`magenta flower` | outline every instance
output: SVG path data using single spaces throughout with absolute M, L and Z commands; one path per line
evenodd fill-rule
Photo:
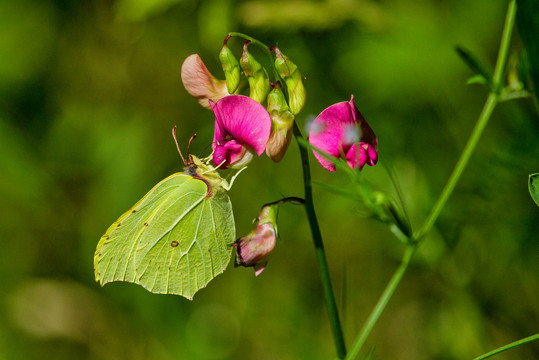
M 227 87 L 225 80 L 220 80 L 214 77 L 209 71 L 198 54 L 193 54 L 186 58 L 182 65 L 181 72 L 181 78 L 184 85 L 189 94 L 196 98 L 203 107 L 210 109 L 209 100 L 215 102 L 228 95 Z
M 259 156 L 265 151 L 271 130 L 271 118 L 269 114 L 263 106 L 254 100 L 248 97 L 240 95 L 229 95 L 214 103 L 210 100 L 210 104 L 216 118 L 213 147 L 213 161 L 216 166 L 226 170 L 227 167 L 239 169 L 246 166 L 250 161 L 255 153 Z
M 247 235 L 237 240 L 234 245 L 236 249 L 236 266 L 254 267 L 256 277 L 264 270 L 267 263 L 266 257 L 274 250 L 276 242 L 276 220 L 278 208 L 278 204 L 274 204 L 264 206 L 256 220 L 255 228 Z
M 341 102 L 333 105 L 327 108 L 316 118 L 311 126 L 309 134 L 309 142 L 314 148 L 334 157 L 339 158 L 344 158 L 348 164 L 352 169 L 362 169 L 365 164 L 373 166 L 377 163 L 377 139 L 374 133 L 362 115 L 354 104 L 352 94 L 350 102 Z M 317 151 L 313 151 L 315 157 L 324 168 L 330 171 L 335 171 L 335 164 Z

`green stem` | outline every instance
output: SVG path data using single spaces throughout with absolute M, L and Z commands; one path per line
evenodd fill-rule
M 473 359 L 474 360 L 482 360 L 493 356 L 497 354 L 510 349 L 524 344 L 539 339 L 539 334 L 535 334 L 533 335 L 525 338 L 511 343 L 491 351 L 487 353 Z
M 422 226 L 415 237 L 417 241 L 421 240 L 424 235 L 428 233 L 434 224 L 452 193 L 470 158 L 486 126 L 495 107 L 499 101 L 499 92 L 501 87 L 503 71 L 505 66 L 512 31 L 516 12 L 516 4 L 515 0 L 511 0 L 509 4 L 497 60 L 493 77 L 493 91 L 489 93 L 488 97 L 477 122 L 469 139 L 455 167 L 442 192 Z
M 330 322 L 338 357 L 341 359 L 345 357 L 346 353 L 346 349 L 334 293 L 329 272 L 329 269 L 319 226 L 314 207 L 311 182 L 310 170 L 307 149 L 298 143 L 302 162 L 304 183 L 305 199 L 305 208 L 311 231 L 317 258 L 321 275 L 321 279 L 327 304 Z M 295 121 L 293 129 L 296 140 L 303 137 Z
M 257 46 L 258 46 L 267 52 L 269 59 L 270 63 L 273 63 L 274 59 L 273 58 L 271 49 L 267 45 L 256 39 L 252 37 L 242 33 L 236 32 L 230 32 L 229 35 L 231 37 L 238 37 L 251 41 L 251 43 L 256 45 Z M 282 84 L 284 84 L 277 71 L 274 66 L 272 66 L 275 78 L 275 81 L 281 81 Z
M 417 244 L 413 244 L 408 246 L 404 254 L 400 265 L 391 278 L 378 301 L 355 340 L 345 360 L 351 360 L 356 357 L 376 323 L 396 289 L 402 278 L 417 248 Z
M 505 66 L 512 31 L 516 12 L 516 4 L 515 0 L 511 0 L 509 4 L 497 60 L 493 77 L 493 91 L 489 94 L 485 104 L 469 139 L 452 173 L 441 194 L 421 228 L 415 236 L 415 242 L 408 246 L 399 267 L 395 272 L 363 327 L 354 342 L 346 359 L 349 360 L 354 359 L 358 354 L 375 324 L 383 311 L 401 280 L 417 248 L 422 237 L 429 232 L 446 203 L 470 158 L 487 123 L 496 105 L 499 101 L 499 94 L 501 87 L 503 71 Z
M 254 38 L 242 33 L 236 32 L 231 32 L 228 34 L 232 37 L 240 37 L 245 39 L 251 41 L 251 43 L 256 45 L 269 52 L 269 47 L 260 41 Z
M 492 113 L 498 101 L 498 96 L 494 93 L 490 93 L 477 122 L 469 139 L 457 163 L 442 192 L 425 221 L 419 231 L 415 236 L 415 241 L 420 241 L 431 229 L 441 212 L 453 191 L 465 168 Z

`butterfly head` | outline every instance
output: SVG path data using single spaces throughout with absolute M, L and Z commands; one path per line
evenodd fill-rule
M 228 188 L 228 182 L 220 176 L 215 167 L 210 164 L 211 156 L 202 160 L 195 156 L 189 154 L 189 150 L 191 143 L 196 136 L 196 134 L 193 135 L 189 141 L 187 151 L 188 155 L 187 158 L 184 157 L 179 147 L 176 136 L 176 126 L 174 126 L 172 132 L 179 153 L 184 163 L 184 174 L 204 181 L 208 186 L 208 193 L 211 197 L 217 191 Z

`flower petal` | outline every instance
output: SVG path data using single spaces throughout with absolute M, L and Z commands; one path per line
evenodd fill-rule
M 214 147 L 213 160 L 216 166 L 220 166 L 222 169 L 226 169 L 229 165 L 241 160 L 247 151 L 247 149 L 242 145 L 235 140 L 231 140 L 218 144 Z
M 209 71 L 198 54 L 193 54 L 186 58 L 182 65 L 181 72 L 182 81 L 189 94 L 198 99 L 199 103 L 204 107 L 210 109 L 209 99 L 215 102 L 228 95 L 225 81 L 216 79 Z
M 353 99 L 353 94 L 349 103 L 353 113 L 354 121 L 359 125 L 360 133 L 360 142 L 369 144 L 372 150 L 376 152 L 377 148 L 377 140 L 376 136 L 371 128 L 358 109 L 355 105 Z
M 271 118 L 269 114 L 262 105 L 248 97 L 240 95 L 231 95 L 221 99 L 216 103 L 209 102 L 216 117 L 216 123 L 214 135 L 214 150 L 217 144 L 234 139 L 240 144 L 249 146 L 260 156 L 265 150 L 271 131 Z
M 238 265 L 247 266 L 253 266 L 264 261 L 267 256 L 274 250 L 276 242 L 276 235 L 274 225 L 270 223 L 256 225 L 255 229 L 248 235 L 237 240 L 235 244 L 237 257 L 237 261 Z
M 327 108 L 316 118 L 311 126 L 309 134 L 309 141 L 312 146 L 328 154 L 338 158 L 344 152 L 345 154 L 350 146 L 343 144 L 343 140 L 346 136 L 346 130 L 351 124 L 355 124 L 355 119 L 350 102 L 340 102 Z M 330 171 L 335 171 L 335 166 L 331 161 L 327 159 L 317 151 L 313 151 L 316 158 L 323 167 Z
M 364 166 L 366 164 L 373 166 L 377 163 L 377 154 L 373 147 L 366 143 L 361 142 L 351 146 L 349 150 L 346 155 L 346 159 L 349 166 L 353 169 L 357 169 L 361 170 Z

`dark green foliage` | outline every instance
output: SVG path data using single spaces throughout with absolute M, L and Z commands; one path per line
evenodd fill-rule
M 525 46 L 528 62 L 530 76 L 534 85 L 536 102 L 538 100 L 537 92 L 539 88 L 539 5 L 539 1 L 535 0 L 517 0 L 517 23 L 520 35 Z

